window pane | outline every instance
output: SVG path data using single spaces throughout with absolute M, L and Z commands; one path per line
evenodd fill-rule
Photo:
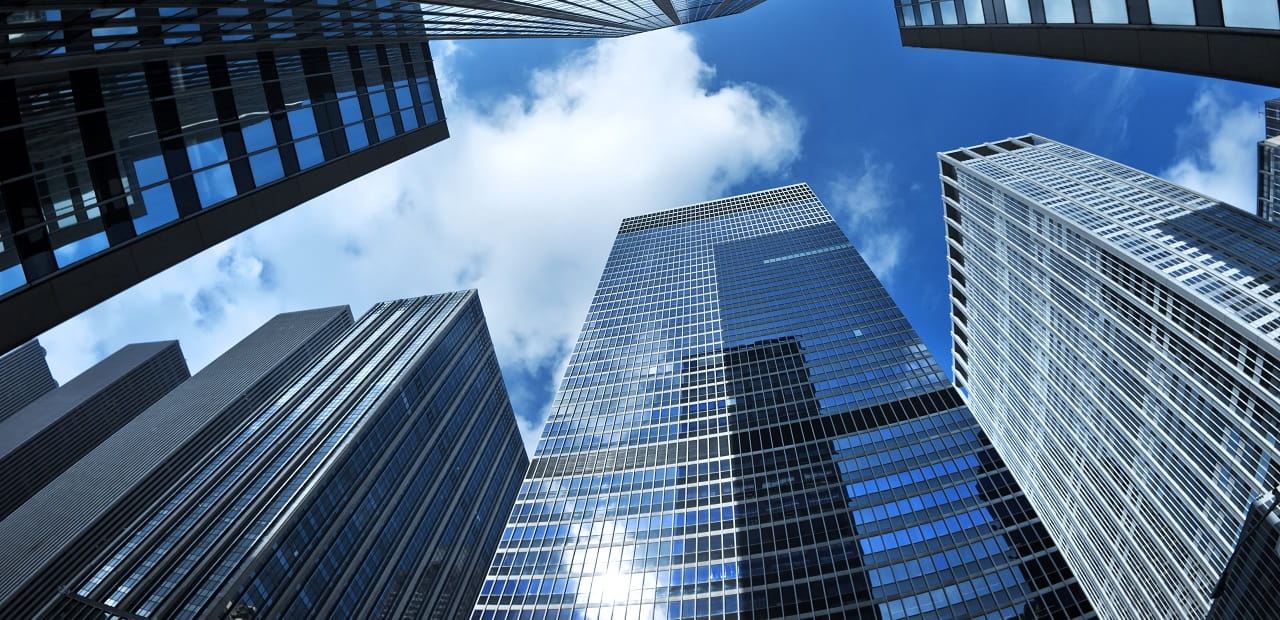
M 262 153 L 250 156 L 249 161 L 256 186 L 260 186 L 283 177 L 282 165 L 277 149 L 272 149 Z
M 275 146 L 276 142 L 273 128 L 270 119 L 263 120 L 243 127 L 242 132 L 246 146 L 247 152 L 252 152 Z
M 134 227 L 139 234 L 173 220 L 177 218 L 177 211 L 173 196 L 169 185 L 166 183 L 141 192 L 144 208 L 147 214 L 134 219 Z
M 957 24 L 956 10 L 953 0 L 945 0 L 939 4 L 942 15 L 942 24 Z
M 1044 5 L 1046 16 L 1046 22 L 1051 23 L 1071 23 L 1075 22 L 1072 4 L 1071 0 L 1044 0 Z
M 349 150 L 353 151 L 368 145 L 367 135 L 363 125 L 352 125 L 345 128 Z
M 1127 10 L 1125 4 L 1125 0 L 1092 0 L 1091 4 L 1093 23 L 1128 23 Z
M 981 0 L 964 0 L 964 4 L 966 16 L 966 23 L 971 24 L 981 24 L 985 23 L 984 13 L 982 8 L 982 4 Z
M 1280 11 L 1276 2 L 1269 0 L 1223 0 L 1222 3 L 1225 26 L 1270 29 L 1280 29 Z
M 905 6 L 901 8 L 902 17 L 904 21 L 903 23 L 907 26 L 916 26 L 915 22 L 913 10 L 911 6 Z
M 1005 0 L 1007 19 L 1008 23 L 1030 23 L 1030 14 L 1029 5 L 1027 0 Z
M 304 169 L 323 162 L 324 160 L 320 140 L 314 137 L 294 143 L 300 168 Z
M 1194 25 L 1195 21 L 1193 0 L 1149 0 L 1150 15 L 1153 24 L 1188 25 Z
M 59 267 L 63 267 L 108 248 L 107 234 L 103 231 L 68 244 L 54 249 L 55 258 Z
M 927 26 L 934 25 L 935 21 L 933 11 L 933 4 L 924 3 L 919 5 L 921 21 L 921 25 Z
M 235 185 L 229 165 L 225 164 L 193 174 L 197 190 L 202 207 L 208 207 L 230 198 L 236 195 Z

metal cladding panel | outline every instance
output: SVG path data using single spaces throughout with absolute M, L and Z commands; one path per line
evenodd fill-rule
M 0 422 L 0 479 L 9 481 L 0 494 L 0 520 L 6 516 L 64 470 L 142 411 L 190 376 L 178 343 L 171 341 L 128 345 L 52 392 L 46 394 L 20 411 Z
M 58 384 L 53 378 L 45 360 L 45 351 L 38 341 L 31 340 L 0 357 L 0 392 L 0 422 L 45 393 L 56 388 Z
M 184 383 L 178 386 L 67 470 L 0 523 L 0 611 L 11 617 L 30 617 L 53 600 L 59 588 L 91 558 L 98 542 L 115 536 L 230 428 L 235 426 L 318 355 L 353 323 L 346 306 L 277 315 Z

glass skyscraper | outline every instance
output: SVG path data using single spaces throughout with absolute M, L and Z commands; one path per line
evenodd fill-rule
M 1265 137 L 1258 145 L 1258 199 L 1257 216 L 1280 225 L 1280 97 L 1266 102 L 1264 106 Z
M 1101 615 L 1110 618 L 1199 618 L 1209 611 L 1211 594 L 1235 546 L 1251 503 L 1280 482 L 1280 226 L 1131 168 L 1038 136 L 1029 135 L 940 154 L 953 316 L 954 375 L 974 413 L 1019 480 Z
M 470 0 L 442 3 L 301 0 L 284 4 L 257 1 L 229 3 L 57 2 L 10 2 L 0 13 L 0 140 L 8 150 L 0 162 L 0 325 L 0 351 L 8 350 L 84 310 L 198 252 L 357 177 L 448 137 L 427 40 L 440 38 L 618 36 L 744 11 L 763 0 L 644 0 L 621 2 Z
M 95 559 L 83 565 L 43 614 L 51 618 L 131 617 L 190 618 L 224 615 L 234 618 L 315 617 L 457 617 L 472 605 L 527 462 L 476 292 L 466 291 L 376 304 L 313 363 L 207 451 L 201 460 L 114 538 L 97 541 Z
M 1088 617 L 1093 615 L 1070 571 L 994 449 L 903 315 L 807 185 L 794 185 L 626 219 L 621 225 L 550 415 L 471 617 L 478 620 L 821 617 L 901 618 L 912 617 Z
M 908 46 L 1004 53 L 1086 61 L 1195 74 L 1280 87 L 1280 4 L 1269 0 L 892 0 L 898 19 L 902 44 Z

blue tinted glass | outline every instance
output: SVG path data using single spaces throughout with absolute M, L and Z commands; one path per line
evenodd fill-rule
M 415 111 L 412 109 L 408 109 L 400 112 L 402 123 L 406 131 L 414 129 L 418 127 Z
M 294 139 L 299 139 L 317 134 L 317 129 L 314 114 L 312 108 L 306 107 L 289 111 L 287 115 L 291 130 Z
M 380 140 L 387 140 L 395 135 L 394 125 L 390 117 L 386 116 L 375 118 L 375 125 L 377 129 Z
M 197 172 L 193 175 L 202 207 L 207 207 L 232 197 L 236 195 L 235 185 L 229 165 L 224 164 L 203 171 Z
M 227 157 L 223 139 L 219 136 L 186 146 L 191 168 L 196 170 L 227 161 Z
M 412 108 L 413 102 L 409 89 L 406 87 L 400 87 L 395 90 L 398 106 L 402 109 Z
M 299 167 L 303 169 L 310 167 L 323 162 L 324 160 L 320 142 L 318 138 L 311 138 L 295 143 Z
M 26 283 L 25 275 L 20 264 L 0 270 L 0 292 L 5 292 L 16 288 Z
M 283 177 L 283 169 L 279 154 L 275 148 L 249 157 L 249 161 L 255 184 L 260 186 Z
M 252 152 L 271 147 L 276 145 L 275 135 L 270 119 L 265 119 L 255 123 L 244 126 L 242 130 L 247 152 Z
M 434 104 L 428 104 L 423 107 L 423 113 L 427 123 L 430 124 L 439 120 L 436 108 Z
M 368 138 L 364 126 L 360 124 L 349 126 L 345 128 L 349 150 L 353 151 L 357 149 L 362 148 L 368 145 Z
M 143 207 L 147 214 L 134 219 L 134 226 L 137 232 L 141 233 L 173 220 L 177 218 L 177 210 L 170 186 L 166 183 L 141 192 Z
M 339 106 L 342 120 L 344 124 L 351 124 L 356 123 L 362 120 L 363 116 L 361 112 L 358 98 L 343 99 L 339 101 Z
M 54 249 L 55 259 L 59 267 L 64 267 L 74 262 L 94 254 L 108 247 L 108 240 L 104 231 Z
M 145 186 L 164 181 L 168 179 L 167 169 L 161 155 L 156 155 L 148 158 L 135 161 L 133 165 L 140 186 Z
M 385 92 L 370 92 L 369 97 L 371 107 L 375 116 L 385 114 L 390 111 L 388 101 Z
M 432 94 L 430 84 L 426 80 L 422 80 L 417 83 L 417 87 L 421 101 L 425 104 L 426 103 L 434 101 L 434 98 Z

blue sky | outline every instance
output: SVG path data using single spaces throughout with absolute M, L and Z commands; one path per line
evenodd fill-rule
M 621 217 L 805 180 L 824 200 L 943 364 L 949 366 L 948 310 L 936 152 L 1030 132 L 1061 140 L 1252 210 L 1253 144 L 1262 135 L 1261 102 L 1280 93 L 1272 89 L 1183 75 L 1033 58 L 900 47 L 891 1 L 770 0 L 744 14 L 614 41 L 548 40 L 433 43 L 452 138 L 308 203 L 153 278 L 42 336 L 55 374 L 62 382 L 127 342 L 179 338 L 194 371 L 277 312 L 344 303 L 360 313 L 375 301 L 469 287 L 479 288 L 517 413 L 532 445 Z

